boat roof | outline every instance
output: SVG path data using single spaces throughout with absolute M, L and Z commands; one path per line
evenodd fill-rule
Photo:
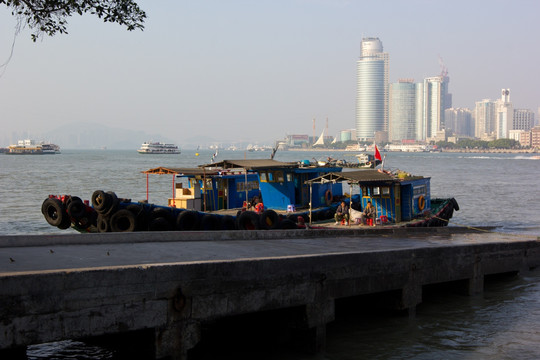
M 182 168 L 162 167 L 154 168 L 141 172 L 147 174 L 167 174 L 190 175 L 194 176 L 201 175 L 199 176 L 208 175 L 217 175 L 220 173 L 216 170 L 211 170 L 200 168 Z
M 376 170 L 358 170 L 356 171 L 338 172 L 334 172 L 328 173 L 313 179 L 306 181 L 306 183 L 311 184 L 313 183 L 344 182 L 344 181 L 352 184 L 380 182 L 385 182 L 390 183 L 398 181 L 395 177 L 386 173 Z
M 233 168 L 242 168 L 248 170 L 253 170 L 269 168 L 291 168 L 298 167 L 298 164 L 295 162 L 283 162 L 271 159 L 253 159 L 249 160 L 225 160 L 218 162 L 210 164 L 201 165 L 198 167 L 205 168 L 220 168 L 224 169 Z

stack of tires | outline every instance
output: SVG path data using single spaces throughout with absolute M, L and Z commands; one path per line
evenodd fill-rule
M 97 228 L 99 232 L 122 232 L 145 231 L 196 231 L 203 230 L 207 231 L 230 230 L 235 230 L 235 217 L 227 215 L 223 216 L 221 215 L 205 214 L 195 211 L 153 205 L 142 203 L 134 203 L 128 200 L 118 198 L 114 192 L 107 192 L 100 190 L 96 190 L 92 196 L 92 205 L 98 214 L 97 219 Z
M 278 214 L 273 210 L 269 209 L 264 211 L 260 214 L 250 211 L 239 212 L 237 216 L 236 227 L 240 230 L 254 230 L 291 229 L 298 229 L 296 219 L 290 216 L 286 217 Z
M 74 196 L 65 195 L 60 197 L 51 196 L 45 200 L 42 204 L 41 210 L 46 220 L 50 225 L 58 227 L 60 229 L 66 229 L 72 226 L 79 231 L 91 231 L 91 227 L 96 226 L 97 222 L 97 214 L 92 208 L 88 206 L 78 197 Z

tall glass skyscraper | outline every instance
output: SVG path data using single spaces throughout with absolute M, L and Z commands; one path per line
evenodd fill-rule
M 429 138 L 436 137 L 437 133 L 445 128 L 444 119 L 444 113 L 445 109 L 450 108 L 452 103 L 448 104 L 450 98 L 448 92 L 448 77 L 441 75 L 439 76 L 431 77 L 424 79 L 423 92 L 424 90 L 423 100 L 424 126 L 425 126 L 422 140 L 425 140 Z
M 383 52 L 382 42 L 377 38 L 363 38 L 361 45 L 361 56 L 357 63 L 357 93 L 356 116 L 356 134 L 358 139 L 373 139 L 377 131 L 388 131 L 388 100 L 389 96 L 388 87 L 388 54 Z
M 418 121 L 417 100 L 418 85 L 411 79 L 403 79 L 396 83 L 390 84 L 390 100 L 389 123 L 389 141 L 416 140 L 416 130 Z

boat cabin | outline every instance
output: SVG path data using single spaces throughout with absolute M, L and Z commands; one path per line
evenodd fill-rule
M 360 170 L 355 171 L 325 174 L 317 178 L 312 179 L 307 182 L 310 186 L 315 184 L 344 182 L 349 184 L 352 193 L 354 186 L 358 186 L 361 210 L 363 210 L 369 201 L 374 205 L 377 211 L 377 218 L 384 216 L 391 222 L 409 221 L 431 208 L 430 185 L 430 177 L 413 176 L 403 173 L 396 176 L 377 170 Z
M 292 208 L 308 207 L 311 201 L 312 207 L 320 207 L 329 205 L 333 197 L 342 195 L 342 183 L 325 183 L 308 185 L 307 181 L 331 172 L 339 173 L 342 168 L 337 166 L 322 166 L 313 165 L 307 160 L 299 162 L 282 162 L 270 159 L 255 159 L 253 160 L 225 160 L 215 163 L 202 165 L 197 168 L 167 168 L 161 167 L 144 171 L 147 174 L 171 174 L 175 175 L 173 197 L 169 199 L 169 206 L 205 211 L 242 208 L 256 197 L 260 198 L 266 208 L 277 210 L 288 210 Z M 182 184 L 187 182 L 187 188 Z

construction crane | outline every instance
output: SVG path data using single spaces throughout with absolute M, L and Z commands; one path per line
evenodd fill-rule
M 439 54 L 438 57 L 439 64 L 441 68 L 441 72 L 440 76 L 443 76 L 441 77 L 446 78 L 448 75 L 448 70 L 444 63 L 444 62 L 441 56 Z

